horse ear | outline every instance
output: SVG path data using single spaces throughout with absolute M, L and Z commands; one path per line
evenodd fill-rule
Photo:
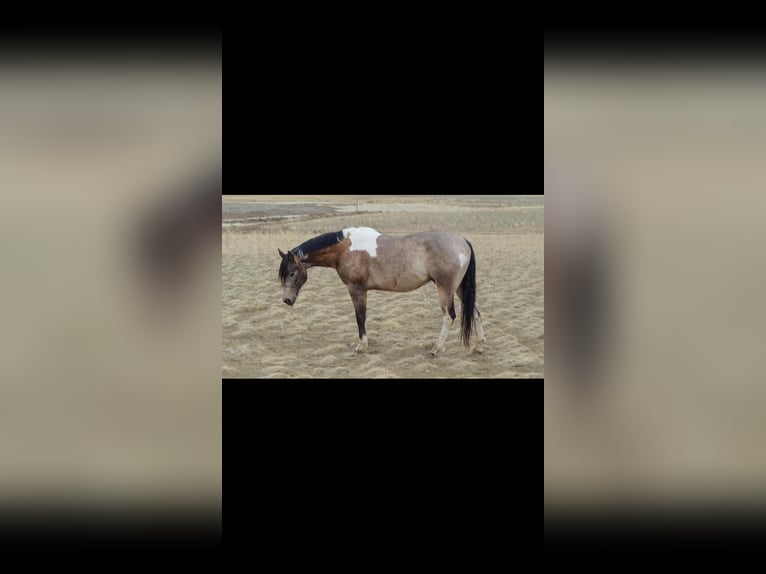
M 289 262 L 300 267 L 302 267 L 300 259 L 300 257 L 296 256 L 292 251 L 288 251 L 287 257 Z
M 286 257 L 286 254 L 281 251 L 282 250 L 278 248 L 278 251 L 281 257 L 284 258 Z

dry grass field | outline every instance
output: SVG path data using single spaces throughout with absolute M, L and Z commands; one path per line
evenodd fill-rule
M 540 378 L 544 376 L 544 211 L 543 196 L 308 196 L 223 196 L 222 276 L 223 280 L 223 378 Z M 452 325 L 445 352 L 434 358 L 429 353 L 443 323 L 436 290 L 432 282 L 410 293 L 368 292 L 367 314 L 368 353 L 357 354 L 352 350 L 358 339 L 354 310 L 348 291 L 332 268 L 312 268 L 294 307 L 284 305 L 277 273 L 279 262 L 278 248 L 285 251 L 318 234 L 354 226 L 368 226 L 391 235 L 438 229 L 456 232 L 472 242 L 477 259 L 477 299 L 488 341 L 483 354 L 474 353 L 459 344 L 459 321 Z M 460 303 L 456 297 L 456 313 L 460 314 Z

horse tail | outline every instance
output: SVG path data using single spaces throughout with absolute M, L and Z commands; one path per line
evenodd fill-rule
M 461 340 L 464 346 L 468 347 L 474 324 L 474 311 L 476 299 L 476 284 L 475 279 L 476 271 L 476 267 L 474 251 L 472 245 L 466 240 L 471 252 L 470 260 L 468 268 L 461 282 L 460 287 L 462 294 L 462 312 L 461 335 Z

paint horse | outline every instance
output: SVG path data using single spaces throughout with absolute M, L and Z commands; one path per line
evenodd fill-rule
M 431 281 L 436 285 L 443 317 L 442 329 L 431 353 L 435 355 L 444 350 L 449 330 L 455 318 L 454 295 L 458 295 L 462 303 L 461 339 L 466 348 L 475 326 L 478 340 L 474 350 L 480 353 L 486 340 L 476 302 L 476 268 L 474 250 L 468 241 L 453 233 L 441 231 L 430 231 L 401 236 L 387 235 L 367 227 L 355 227 L 320 235 L 308 240 L 285 254 L 278 250 L 282 259 L 278 273 L 283 289 L 283 302 L 292 307 L 307 278 L 307 267 L 327 267 L 335 269 L 348 289 L 355 308 L 359 339 L 355 351 L 362 352 L 368 349 L 368 340 L 365 327 L 367 290 L 380 290 L 398 292 L 410 292 Z

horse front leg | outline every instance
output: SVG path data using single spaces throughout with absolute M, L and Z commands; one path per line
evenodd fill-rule
M 363 287 L 354 285 L 349 285 L 349 292 L 354 305 L 359 335 L 359 342 L 355 348 L 355 352 L 365 352 L 368 348 L 368 340 L 365 327 L 366 317 L 366 309 L 367 291 Z

